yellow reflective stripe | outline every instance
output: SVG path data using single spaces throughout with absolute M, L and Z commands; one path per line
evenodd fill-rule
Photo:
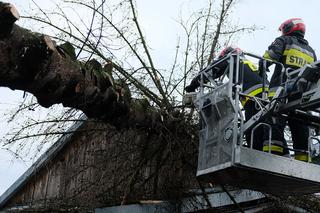
M 263 56 L 263 58 L 272 60 L 272 58 L 270 56 L 268 51 L 266 51 Z
M 308 162 L 308 155 L 306 154 L 296 154 L 294 158 L 297 160 Z
M 275 96 L 276 92 L 279 87 L 272 87 L 271 89 L 270 87 L 268 94 L 268 98 L 273 98 Z
M 314 62 L 314 58 L 311 56 L 298 50 L 294 49 L 289 49 L 284 51 L 283 55 L 286 56 L 286 62 L 284 62 L 288 65 L 291 65 L 299 67 L 303 67 L 305 64 L 309 64 L 313 62 Z
M 254 72 L 258 71 L 258 69 L 256 65 L 252 62 L 248 60 L 244 60 L 243 63 L 244 64 L 248 66 L 249 66 L 250 69 Z
M 249 96 L 255 96 L 263 92 L 263 88 L 261 87 L 259 88 L 258 88 L 254 90 L 247 94 Z M 244 106 L 246 103 L 250 98 L 251 97 L 244 97 L 241 101 L 242 105 Z M 265 88 L 265 91 L 268 91 L 269 89 L 270 88 Z
M 283 148 L 279 146 L 271 145 L 271 151 L 282 153 L 283 153 Z M 265 146 L 263 146 L 263 151 L 265 152 L 269 152 L 269 146 L 267 145 Z
M 269 98 L 275 97 L 274 96 L 276 92 L 272 91 L 274 92 L 269 92 L 268 95 Z

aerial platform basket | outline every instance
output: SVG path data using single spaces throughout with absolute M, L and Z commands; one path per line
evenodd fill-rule
M 210 78 L 210 68 L 200 73 L 201 77 L 201 86 L 195 102 L 199 109 L 200 115 L 200 128 L 199 139 L 200 137 L 197 177 L 203 181 L 234 186 L 241 188 L 250 189 L 277 195 L 308 194 L 320 192 L 320 166 L 315 164 L 299 161 L 294 159 L 256 150 L 244 145 L 243 136 L 246 128 L 239 103 L 239 94 L 241 94 L 241 88 L 232 82 L 239 82 L 239 65 L 231 66 L 225 71 L 225 75 L 228 76 L 228 80 L 222 80 L 219 85 Z M 229 60 L 229 64 L 240 64 L 235 62 L 239 62 L 239 55 L 232 55 L 224 60 Z M 204 84 L 204 80 L 216 84 L 210 89 Z M 263 117 L 263 111 L 258 115 Z M 259 119 L 252 118 L 254 121 Z
M 250 189 L 277 195 L 310 194 L 315 193 L 320 191 L 320 166 L 313 164 L 282 157 L 244 147 L 237 146 L 231 154 L 230 152 L 232 160 L 219 164 L 202 168 L 198 168 L 197 177 L 208 182 L 211 182 L 221 184 L 226 184 L 246 189 Z M 206 159 L 198 160 L 203 164 Z

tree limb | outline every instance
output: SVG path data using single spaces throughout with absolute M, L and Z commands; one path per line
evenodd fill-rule
M 41 106 L 48 107 L 54 104 L 61 103 L 66 107 L 70 107 L 78 109 L 84 112 L 89 117 L 93 117 L 106 119 L 127 113 L 128 107 L 119 102 L 118 94 L 112 86 L 112 82 L 109 78 L 105 78 L 102 87 L 95 76 L 79 62 L 71 59 L 65 54 L 59 50 L 54 41 L 48 36 L 32 32 L 16 25 L 13 23 L 20 17 L 13 6 L 9 4 L 1 3 L 0 6 L 0 69 L 0 86 L 4 86 L 13 89 L 18 89 L 32 93 L 37 99 Z

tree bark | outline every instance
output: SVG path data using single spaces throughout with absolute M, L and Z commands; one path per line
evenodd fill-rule
M 19 14 L 12 4 L 0 3 L 0 86 L 8 87 L 14 90 L 16 89 L 26 91 L 34 95 L 37 99 L 40 105 L 44 107 L 49 107 L 54 104 L 62 103 L 66 107 L 70 107 L 78 109 L 82 111 L 89 117 L 105 119 L 109 119 L 128 112 L 128 107 L 119 100 L 119 95 L 115 90 L 110 78 L 98 78 L 89 70 L 78 61 L 74 60 L 66 54 L 63 53 L 48 36 L 33 32 L 13 24 L 19 18 Z

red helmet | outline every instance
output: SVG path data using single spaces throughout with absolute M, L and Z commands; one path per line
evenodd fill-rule
M 280 31 L 282 32 L 282 35 L 288 35 L 294 32 L 298 32 L 302 34 L 304 37 L 305 31 L 305 24 L 304 24 L 302 19 L 298 18 L 292 18 L 287 20 L 280 25 L 279 30 Z
M 232 52 L 237 53 L 238 53 L 238 54 L 242 52 L 242 51 L 241 49 L 237 47 L 228 46 L 224 48 L 220 53 L 218 57 L 219 58 L 221 58 Z

